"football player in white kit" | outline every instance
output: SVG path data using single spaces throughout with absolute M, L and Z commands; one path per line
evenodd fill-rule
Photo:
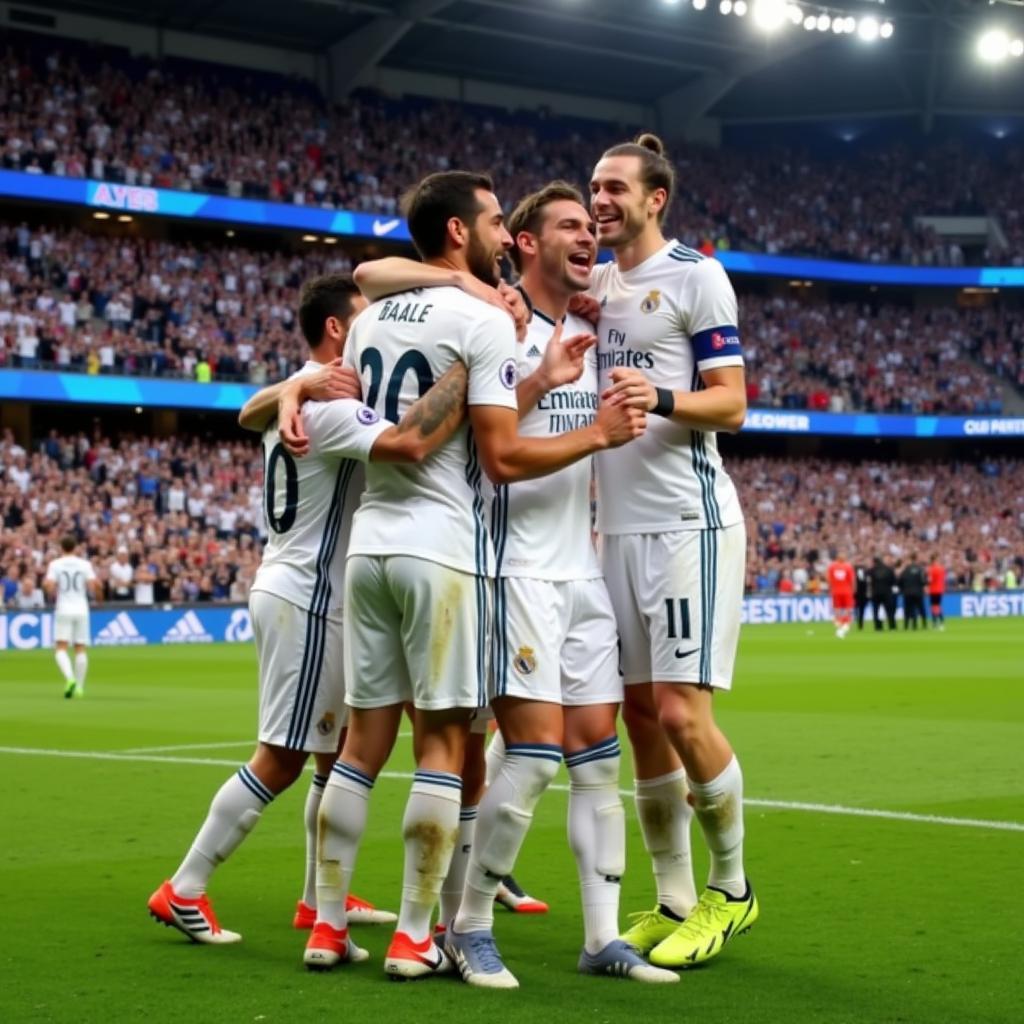
M 97 596 L 98 587 L 97 575 L 89 561 L 75 554 L 77 542 L 71 535 L 62 538 L 60 544 L 63 554 L 49 563 L 44 580 L 44 587 L 51 600 L 55 600 L 54 626 L 55 658 L 64 680 L 64 698 L 83 697 L 88 664 L 86 649 L 90 641 L 89 595 Z M 73 667 L 68 651 L 70 644 L 74 650 L 74 663 Z
M 395 741 L 404 701 L 414 703 L 414 744 L 417 768 L 403 823 L 406 855 L 399 923 L 385 960 L 385 970 L 400 977 L 421 977 L 447 969 L 450 955 L 468 983 L 485 987 L 516 987 L 517 981 L 502 965 L 489 928 L 445 937 L 447 956 L 432 942 L 430 923 L 459 828 L 461 771 L 471 714 L 487 702 L 490 588 L 497 556 L 485 522 L 482 474 L 501 484 L 548 474 L 642 433 L 646 414 L 628 418 L 618 403 L 599 407 L 594 421 L 556 437 L 522 438 L 518 431 L 516 344 L 512 322 L 502 311 L 451 286 L 397 293 L 372 304 L 354 326 L 345 361 L 361 372 L 367 405 L 391 419 L 456 358 L 467 365 L 469 422 L 421 468 L 369 467 L 367 489 L 354 521 L 346 578 L 346 668 L 351 725 L 322 803 L 321 859 L 318 865 L 318 921 L 303 958 L 309 967 L 328 968 L 343 960 L 346 949 L 345 897 L 364 828 L 370 791 Z M 430 175 L 405 200 L 410 232 L 423 261 L 497 285 L 501 260 L 512 243 L 489 177 L 456 171 Z M 517 851 L 538 798 L 561 761 L 560 735 L 549 747 L 536 746 L 528 761 L 530 781 L 501 812 L 505 823 L 501 845 Z
M 638 142 L 611 147 L 595 166 L 591 181 L 591 203 L 599 244 L 613 249 L 616 261 L 595 268 L 591 293 L 600 301 L 599 356 L 602 388 L 651 414 L 648 432 L 624 457 L 611 451 L 597 458 L 598 528 L 603 543 L 603 564 L 618 624 L 626 689 L 624 715 L 634 752 L 637 810 L 657 882 L 658 906 L 638 916 L 624 938 L 661 967 L 685 967 L 715 956 L 731 937 L 748 929 L 758 917 L 758 905 L 744 872 L 742 778 L 739 763 L 713 716 L 713 692 L 730 688 L 739 631 L 745 559 L 745 526 L 737 494 L 717 451 L 715 431 L 739 429 L 745 417 L 746 397 L 735 293 L 720 263 L 663 236 L 661 228 L 675 179 L 658 138 L 645 134 Z M 691 803 L 710 851 L 710 881 L 697 900 L 688 845 Z
M 251 589 L 250 606 L 259 663 L 259 742 L 255 754 L 215 795 L 207 817 L 176 874 L 155 891 L 148 904 L 153 916 L 199 943 L 220 944 L 240 941 L 240 934 L 221 928 L 205 892 L 210 876 L 252 830 L 266 806 L 297 779 L 311 752 L 317 766 L 306 809 L 307 849 L 315 852 L 317 810 L 338 747 L 345 714 L 345 688 L 342 667 L 342 601 L 344 590 L 344 556 L 352 515 L 362 487 L 361 461 L 421 462 L 453 433 L 464 416 L 465 368 L 457 363 L 394 425 L 352 399 L 309 404 L 304 421 L 311 451 L 296 461 L 281 445 L 276 421 L 263 430 L 265 511 L 269 533 L 263 559 Z M 300 301 L 299 322 L 311 347 L 311 358 L 296 376 L 300 381 L 341 355 L 350 322 L 366 304 L 347 276 L 327 275 L 307 283 Z M 359 902 L 354 915 L 375 920 L 395 920 Z M 258 397 L 256 418 L 272 401 L 280 389 Z M 356 960 L 365 954 L 353 945 L 347 954 Z M 315 870 L 308 871 L 307 891 L 315 880 Z M 303 915 L 306 894 L 296 916 Z

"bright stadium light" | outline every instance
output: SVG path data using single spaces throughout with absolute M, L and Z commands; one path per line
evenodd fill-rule
M 865 42 L 873 42 L 879 37 L 880 27 L 877 19 L 872 16 L 868 16 L 861 18 L 857 28 L 857 33 L 860 39 Z
M 732 10 L 732 0 L 721 0 L 719 6 L 719 10 L 722 15 L 729 15 Z
M 843 34 L 845 31 L 845 19 L 837 16 L 832 23 L 832 30 L 834 34 L 839 35 Z
M 765 32 L 772 32 L 780 28 L 787 16 L 787 4 L 782 0 L 754 0 L 752 13 L 755 24 Z
M 977 55 L 984 62 L 992 64 L 1002 63 L 1009 55 L 1011 42 L 1006 32 L 1000 28 L 987 30 L 979 37 L 976 48 Z
M 692 0 L 692 4 L 694 9 L 700 11 L 704 10 L 707 5 L 707 0 Z
M 786 5 L 786 15 L 794 26 L 799 26 L 803 19 L 803 11 L 797 4 L 791 3 Z
M 748 12 L 748 5 L 746 0 L 735 0 L 733 12 L 737 17 L 745 17 Z
M 808 31 L 814 31 L 817 27 L 817 19 L 815 15 L 809 14 L 804 18 L 803 27 Z
M 881 24 L 879 32 L 881 38 L 888 39 L 893 35 L 894 27 L 892 22 L 887 21 Z
M 816 22 L 816 26 L 819 32 L 827 32 L 831 26 L 831 19 L 829 15 L 824 13 L 819 15 Z
M 1018 58 L 1024 55 L 1024 39 L 1017 38 L 1011 41 L 1009 47 L 1010 56 Z
M 855 18 L 851 16 L 847 16 L 844 20 L 844 29 L 845 33 L 850 34 L 854 33 L 856 31 L 857 23 Z

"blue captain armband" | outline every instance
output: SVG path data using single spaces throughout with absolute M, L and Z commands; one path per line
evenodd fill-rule
M 722 325 L 697 332 L 691 336 L 691 343 L 696 361 L 699 365 L 707 361 L 738 357 L 742 360 L 742 350 L 738 328 L 732 325 Z

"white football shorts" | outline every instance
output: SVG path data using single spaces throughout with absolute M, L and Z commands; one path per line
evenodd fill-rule
M 350 683 L 346 700 L 352 708 L 370 709 L 411 701 L 419 710 L 476 709 L 487 705 L 488 653 L 492 580 L 413 556 L 397 555 L 386 556 L 352 555 L 346 564 L 345 674 Z
M 87 646 L 90 642 L 90 616 L 88 611 L 75 613 L 55 613 L 54 620 L 54 641 L 59 642 L 65 642 L 75 646 Z
M 740 627 L 745 568 L 746 534 L 743 522 L 726 528 L 676 531 L 657 534 L 606 535 L 602 539 L 602 562 L 617 622 L 621 645 L 621 665 L 626 685 L 642 682 L 680 682 L 727 690 L 731 687 Z
M 495 645 L 493 657 L 493 696 L 517 697 L 571 706 L 622 702 L 623 686 L 618 664 L 618 638 L 612 605 L 604 580 L 551 581 L 513 577 L 495 582 Z
M 267 744 L 314 753 L 331 753 L 337 750 L 340 733 L 347 719 L 343 665 L 343 626 L 340 617 L 327 618 L 315 615 L 284 599 L 262 591 L 252 591 L 249 604 L 259 663 L 259 740 Z

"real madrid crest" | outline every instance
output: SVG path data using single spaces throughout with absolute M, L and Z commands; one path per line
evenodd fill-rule
M 328 736 L 334 731 L 335 725 L 335 716 L 333 712 L 327 711 L 316 725 L 317 732 L 323 736 Z
M 523 675 L 531 674 L 536 669 L 536 661 L 533 648 L 522 646 L 519 649 L 513 661 L 513 665 L 517 672 Z
M 660 304 L 660 290 L 651 290 L 641 303 L 640 308 L 643 313 L 648 314 L 652 313 L 658 309 Z

